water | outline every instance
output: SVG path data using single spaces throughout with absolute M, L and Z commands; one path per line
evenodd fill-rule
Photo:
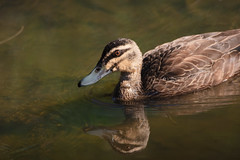
M 213 31 L 226 30 L 240 27 L 240 2 L 235 0 L 210 0 L 206 1 L 196 0 L 163 0 L 159 1 L 133 0 L 114 1 L 80 0 L 45 1 L 35 0 L 31 1 L 23 0 L 10 1 L 2 0 L 0 4 L 0 105 L 0 159 L 27 160 L 38 159 L 42 160 L 81 159 L 217 159 L 239 159 L 240 139 L 240 87 L 240 77 L 211 89 L 196 93 L 157 101 L 147 101 L 127 107 L 112 102 L 111 94 L 118 79 L 119 73 L 115 73 L 103 79 L 96 84 L 83 88 L 77 88 L 77 82 L 93 68 L 100 56 L 104 46 L 110 41 L 120 37 L 125 37 L 133 39 L 137 42 L 143 52 L 153 48 L 159 44 L 170 41 L 182 36 Z

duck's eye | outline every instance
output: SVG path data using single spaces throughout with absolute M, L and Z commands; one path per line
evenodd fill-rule
M 114 52 L 115 57 L 116 56 L 120 56 L 120 52 L 121 51 L 117 50 L 115 51 Z

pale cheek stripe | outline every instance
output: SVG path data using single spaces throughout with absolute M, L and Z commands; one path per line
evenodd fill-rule
M 122 56 L 123 55 L 121 55 L 118 57 L 114 57 L 114 55 L 110 54 L 108 54 L 103 60 L 102 62 L 106 64 L 110 61 L 112 60 L 116 60 Z M 125 48 L 124 46 L 124 49 L 121 49 L 120 52 L 121 50 L 125 53 L 121 53 L 124 54 L 125 54 L 129 52 L 130 48 Z M 119 48 L 115 49 L 116 50 L 118 50 L 118 49 Z M 127 50 L 125 51 L 122 50 Z
M 106 54 L 106 58 L 107 57 L 113 53 L 114 51 L 119 50 L 123 50 L 131 48 L 131 45 L 127 44 L 129 45 L 120 46 L 116 48 L 113 48 L 113 49 L 109 51 L 110 52 Z

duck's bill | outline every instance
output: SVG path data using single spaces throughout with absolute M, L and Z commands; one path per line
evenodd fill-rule
M 95 67 L 91 73 L 84 78 L 78 83 L 78 87 L 90 85 L 95 83 L 99 81 L 100 79 L 109 74 L 113 71 L 109 70 L 106 70 L 105 67 Z

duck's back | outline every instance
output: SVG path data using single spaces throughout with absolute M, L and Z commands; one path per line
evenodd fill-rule
M 221 32 L 215 32 L 183 37 L 156 47 L 156 48 L 145 53 L 143 58 L 142 77 L 142 84 L 144 93 L 150 96 L 154 95 L 165 96 L 171 96 L 194 91 L 210 87 L 218 84 L 229 79 L 231 77 L 237 74 L 240 70 L 240 29 Z

